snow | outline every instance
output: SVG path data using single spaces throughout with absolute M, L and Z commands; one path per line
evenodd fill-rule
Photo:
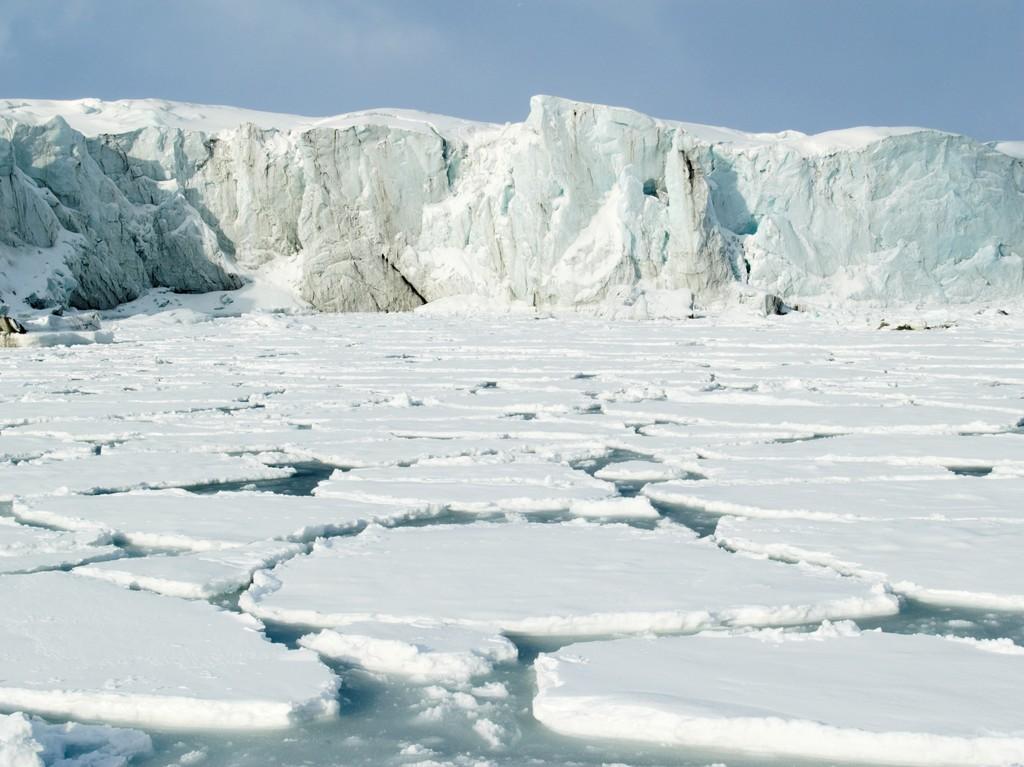
M 224 106 L 195 104 L 157 99 L 129 99 L 110 101 L 89 98 L 76 100 L 0 99 L 0 113 L 31 125 L 41 125 L 57 117 L 64 119 L 76 130 L 88 136 L 123 133 L 149 128 L 164 128 L 176 130 L 215 133 L 234 130 L 247 122 L 264 129 L 303 132 L 318 128 L 331 128 L 341 130 L 355 126 L 372 125 L 422 132 L 440 131 L 446 133 L 490 127 L 486 124 L 406 109 L 375 109 L 324 117 L 309 117 Z
M 299 644 L 317 652 L 323 657 L 356 665 L 370 671 L 409 677 L 420 683 L 442 683 L 448 686 L 463 685 L 473 678 L 491 674 L 496 664 L 514 662 L 518 654 L 515 646 L 505 637 L 458 626 L 411 623 L 403 624 L 392 623 L 356 622 L 334 630 L 326 629 L 300 637 Z
M 336 678 L 307 651 L 292 651 L 270 644 L 257 632 L 258 626 L 206 604 L 183 601 L 126 589 L 64 572 L 0 578 L 0 597 L 7 613 L 0 627 L 0 645 L 6 649 L 0 659 L 0 698 L 4 706 L 48 716 L 90 719 L 130 725 L 187 729 L 237 729 L 285 727 L 302 718 L 330 716 L 336 711 Z
M 727 517 L 718 522 L 715 538 L 724 547 L 787 561 L 813 563 L 830 567 L 841 573 L 886 581 L 895 592 L 930 604 L 988 610 L 1024 610 L 1024 584 L 1019 575 L 1019 553 L 1024 545 L 1024 524 L 973 520 L 923 519 L 857 522 L 792 519 L 746 519 Z
M 731 556 L 686 528 L 671 525 L 648 531 L 621 525 L 480 523 L 467 525 L 367 530 L 356 537 L 333 539 L 316 546 L 310 555 L 294 558 L 271 571 L 257 573 L 252 586 L 240 597 L 241 608 L 266 621 L 329 628 L 366 620 L 403 623 L 421 621 L 454 623 L 473 628 L 531 635 L 594 636 L 617 633 L 692 631 L 710 625 L 784 625 L 832 618 L 882 616 L 896 612 L 897 604 L 890 595 L 858 582 L 756 559 Z M 430 588 L 423 591 L 408 588 L 429 573 Z M 328 585 L 343 582 L 348 588 L 334 591 Z
M 1024 159 L 1024 141 L 1001 141 L 994 144 L 996 149 L 1016 159 Z
M 74 723 L 61 725 L 49 724 L 39 719 L 31 719 L 22 713 L 0 716 L 0 763 L 8 767 L 124 767 L 135 758 L 148 756 L 153 750 L 149 736 L 140 731 Z
M 561 733 L 582 738 L 618 738 L 679 746 L 704 747 L 766 756 L 907 765 L 1006 765 L 1024 760 L 1024 730 L 1014 701 L 1024 677 L 1024 654 L 1002 655 L 978 644 L 950 641 L 941 637 L 862 632 L 849 625 L 825 626 L 812 634 L 783 634 L 775 630 L 735 636 L 710 634 L 666 639 L 627 639 L 570 646 L 553 655 L 542 655 L 536 663 L 538 690 L 532 711 L 538 720 Z

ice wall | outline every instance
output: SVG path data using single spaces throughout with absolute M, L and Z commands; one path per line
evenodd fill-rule
M 770 292 L 796 303 L 827 305 L 857 300 L 886 304 L 962 302 L 1024 296 L 1024 160 L 961 136 L 917 129 L 856 129 L 812 136 L 797 133 L 755 134 L 657 120 L 628 110 L 535 96 L 526 122 L 497 127 L 396 110 L 317 119 L 163 102 L 0 102 L 0 302 L 106 308 L 135 297 L 153 285 L 191 292 L 234 288 L 254 275 L 286 275 L 291 288 L 315 308 L 330 311 L 393 311 L 456 295 L 610 313 L 629 305 L 685 315 L 693 294 L 702 305 L 726 300 L 745 290 Z

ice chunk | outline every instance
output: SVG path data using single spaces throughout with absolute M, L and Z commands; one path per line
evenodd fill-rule
M 47 723 L 39 719 L 31 719 L 20 712 L 9 715 L 0 715 L 0 763 L 6 767 L 124 767 L 135 758 L 149 755 L 152 750 L 151 738 L 143 732 L 98 725 L 87 725 L 71 722 L 61 725 Z
M 410 677 L 417 682 L 435 682 L 450 685 L 461 685 L 473 678 L 491 673 L 495 664 L 511 662 L 517 658 L 517 648 L 505 637 L 455 625 L 416 623 L 407 624 L 366 622 L 349 624 L 334 630 L 327 629 L 301 637 L 299 644 L 315 651 L 324 657 L 360 666 L 370 671 Z
M 97 578 L 131 588 L 140 588 L 171 596 L 193 599 L 209 599 L 234 592 L 248 585 L 254 572 L 259 569 L 269 567 L 302 551 L 302 544 L 274 541 L 269 541 L 220 550 L 169 556 L 132 557 L 110 562 L 103 562 L 76 568 L 73 574 Z
M 1024 761 L 1024 728 L 1018 707 L 1006 702 L 1016 700 L 1024 680 L 1024 654 L 1000 655 L 982 646 L 931 636 L 859 632 L 851 626 L 826 626 L 813 634 L 784 634 L 771 630 L 736 636 L 718 634 L 652 639 L 631 639 L 575 645 L 536 661 L 538 692 L 532 711 L 540 722 L 564 734 L 584 738 L 614 738 L 683 747 L 702 747 L 779 757 L 911 765 L 1003 765 Z
M 1024 610 L 1024 583 L 1020 576 L 1019 554 L 1024 548 L 1024 524 L 976 520 L 940 520 L 924 519 L 859 522 L 794 519 L 746 519 L 725 516 L 719 523 L 714 537 L 729 549 L 755 553 L 786 561 L 811 563 L 831 567 L 839 572 L 874 579 L 885 579 L 897 593 L 928 603 L 991 610 Z
M 686 473 L 687 469 L 669 464 L 642 460 L 629 460 L 609 464 L 596 471 L 594 476 L 603 480 L 619 482 L 638 482 L 665 481 L 679 478 Z
M 48 716 L 78 718 L 144 726 L 198 729 L 236 729 L 284 727 L 300 719 L 334 715 L 337 680 L 308 650 L 292 651 L 266 641 L 254 625 L 205 603 L 173 599 L 63 573 L 0 577 L 0 601 L 6 610 L 0 629 L 0 706 Z
M 86 532 L 76 533 L 58 532 L 20 525 L 9 519 L 0 516 L 0 574 L 15 573 L 27 573 L 45 570 L 65 568 L 100 559 L 111 559 L 121 556 L 121 550 L 110 544 L 109 536 Z
M 251 492 L 238 492 L 198 495 L 177 489 L 90 496 L 59 496 L 24 499 L 13 503 L 13 514 L 20 520 L 70 530 L 103 531 L 133 545 L 169 549 L 216 550 L 271 539 L 309 542 L 320 536 L 354 532 L 371 523 L 389 524 L 411 518 L 425 517 L 430 512 L 423 506 L 374 504 L 335 499 L 279 495 Z
M 691 631 L 710 625 L 775 625 L 801 623 L 829 618 L 886 615 L 898 610 L 894 597 L 859 581 L 776 563 L 729 554 L 682 526 L 665 526 L 649 532 L 624 525 L 572 524 L 484 524 L 369 530 L 355 537 L 334 539 L 317 546 L 310 555 L 297 557 L 268 572 L 258 572 L 250 589 L 241 596 L 240 606 L 256 616 L 278 622 L 332 628 L 363 621 L 455 623 L 484 630 L 535 635 L 591 636 L 614 633 Z
M 660 516 L 646 497 L 615 497 L 602 500 L 590 501 L 573 501 L 570 506 L 570 513 L 579 517 L 652 519 L 656 519 Z

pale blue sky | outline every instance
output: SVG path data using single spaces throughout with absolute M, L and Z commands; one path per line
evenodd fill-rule
M 544 93 L 632 107 L 658 116 L 756 130 L 798 129 L 810 132 L 861 124 L 920 125 L 961 132 L 983 139 L 1024 138 L 1024 0 L 471 0 L 0 0 L 0 97 L 99 98 L 156 97 L 319 115 L 383 106 L 402 106 L 491 121 L 522 120 L 531 94 Z

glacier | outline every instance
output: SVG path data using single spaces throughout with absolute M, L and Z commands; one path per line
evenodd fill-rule
M 0 101 L 0 302 L 14 312 L 57 307 L 109 309 L 159 287 L 186 293 L 237 289 L 245 284 L 273 286 L 296 301 L 321 311 L 399 311 L 446 299 L 584 312 L 610 317 L 686 317 L 696 308 L 744 302 L 756 305 L 766 293 L 793 305 L 827 308 L 859 302 L 875 305 L 942 305 L 1018 299 L 1024 292 L 1024 164 L 1015 142 L 982 143 L 963 136 L 915 128 L 858 128 L 809 136 L 793 131 L 763 135 L 657 119 L 628 110 L 536 95 L 524 123 L 492 125 L 397 109 L 315 118 L 151 100 Z

